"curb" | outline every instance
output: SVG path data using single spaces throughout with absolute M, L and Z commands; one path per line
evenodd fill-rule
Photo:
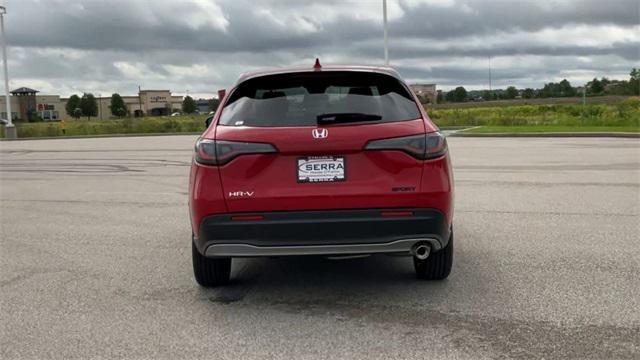
M 468 129 L 472 128 L 469 126 L 448 126 L 444 127 L 438 127 L 439 130 L 446 131 L 461 130 Z
M 448 135 L 450 137 L 506 137 L 504 138 L 513 137 L 525 137 L 548 138 L 594 138 L 599 137 L 622 138 L 640 138 L 640 133 L 622 132 L 561 132 L 539 133 L 475 133 L 455 132 Z

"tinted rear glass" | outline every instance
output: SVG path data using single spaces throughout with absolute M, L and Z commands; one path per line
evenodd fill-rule
M 396 78 L 384 74 L 360 72 L 325 72 L 282 74 L 263 76 L 245 81 L 233 92 L 221 115 L 220 125 L 263 127 L 316 125 L 323 119 L 338 120 L 334 122 L 389 122 L 415 119 L 420 117 L 420 113 L 410 93 Z

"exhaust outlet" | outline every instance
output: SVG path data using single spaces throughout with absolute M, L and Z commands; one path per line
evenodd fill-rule
M 412 249 L 412 254 L 419 260 L 423 260 L 427 259 L 430 254 L 430 247 L 428 244 L 424 243 L 417 243 Z

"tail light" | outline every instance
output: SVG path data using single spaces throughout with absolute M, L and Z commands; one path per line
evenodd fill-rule
M 423 134 L 401 137 L 376 140 L 368 142 L 365 146 L 365 150 L 397 150 L 402 151 L 418 159 L 425 160 L 443 156 L 447 150 L 447 143 L 443 134 L 437 132 Z
M 278 151 L 270 144 L 264 143 L 243 142 L 222 140 L 213 140 L 200 138 L 196 143 L 195 148 L 195 159 L 198 163 L 210 165 L 224 165 L 240 155 L 266 153 L 274 153 Z

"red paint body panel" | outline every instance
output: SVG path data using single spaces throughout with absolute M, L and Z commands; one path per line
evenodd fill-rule
M 228 208 L 225 204 L 223 187 L 216 168 L 199 164 L 194 162 L 192 174 L 193 179 L 190 183 L 190 204 L 193 230 L 197 231 L 202 218 L 209 215 L 231 212 L 245 212 L 328 209 L 371 208 L 397 208 L 408 207 L 433 208 L 442 211 L 451 225 L 453 206 L 453 179 L 449 169 L 447 157 L 426 161 L 416 166 L 416 160 L 399 151 L 384 151 L 347 158 L 347 182 L 319 183 L 296 183 L 294 158 L 286 157 L 277 160 L 278 155 L 248 155 L 239 157 L 226 165 L 229 169 L 227 175 L 236 179 L 227 182 L 226 187 L 230 188 L 251 186 L 255 194 L 249 198 L 227 199 Z M 366 167 L 377 160 L 383 162 L 392 161 L 396 173 L 388 172 L 369 178 L 365 174 L 351 175 L 355 168 L 348 168 L 350 162 L 358 162 L 363 160 Z M 424 172 L 415 192 L 392 192 L 391 188 L 402 175 L 415 176 L 417 171 Z M 288 180 L 273 189 L 268 186 L 274 181 L 280 183 L 286 175 Z M 265 183 L 258 184 L 251 181 L 252 174 Z M 283 168 L 277 168 L 270 165 L 283 164 Z M 409 182 L 403 181 L 404 186 Z
M 202 219 L 209 215 L 225 213 L 249 213 L 273 211 L 385 208 L 433 208 L 441 211 L 451 226 L 453 211 L 453 179 L 448 152 L 445 156 L 428 160 L 419 160 L 401 151 L 393 150 L 364 150 L 365 145 L 372 140 L 427 133 L 439 130 L 428 117 L 422 106 L 418 105 L 422 118 L 414 120 L 368 124 L 342 124 L 319 126 L 328 130 L 328 137 L 323 139 L 313 139 L 312 132 L 317 126 L 281 127 L 250 127 L 217 125 L 221 111 L 217 112 L 211 124 L 201 137 L 209 139 L 269 143 L 277 149 L 277 153 L 241 155 L 223 166 L 209 166 L 193 162 L 191 171 L 189 195 L 193 231 L 197 234 Z M 345 156 L 346 181 L 315 183 L 298 183 L 297 178 L 297 159 L 302 156 Z M 221 102 L 221 109 L 232 92 L 232 88 Z M 246 78 L 259 75 L 249 74 Z
M 202 218 L 209 214 L 217 214 L 227 212 L 226 204 L 223 197 L 218 168 L 199 164 L 194 161 L 191 168 L 189 186 L 189 203 L 192 227 L 194 234 L 197 234 Z

